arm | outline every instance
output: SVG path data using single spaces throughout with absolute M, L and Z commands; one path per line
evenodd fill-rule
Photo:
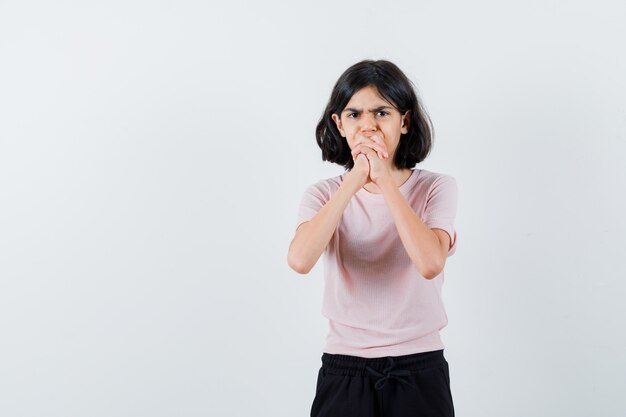
M 387 204 L 393 218 L 401 240 L 410 258 L 422 276 L 429 280 L 437 276 L 443 270 L 450 244 L 450 235 L 441 229 L 431 229 L 423 222 L 398 189 L 390 178 L 385 178 L 379 186 L 382 190 Z
M 358 191 L 359 186 L 354 184 L 350 175 L 346 175 L 339 188 L 330 198 L 312 219 L 302 224 L 297 228 L 295 236 L 289 245 L 288 256 L 288 265 L 295 271 L 301 274 L 307 274 L 312 269 L 327 246 L 341 218 L 346 207 L 354 194 Z

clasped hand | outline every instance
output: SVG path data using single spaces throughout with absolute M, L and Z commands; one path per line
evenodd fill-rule
M 381 178 L 390 177 L 390 174 L 387 165 L 382 161 L 389 158 L 386 146 L 380 134 L 374 133 L 367 135 L 363 133 L 358 133 L 351 153 L 354 161 L 354 168 L 363 173 L 368 172 L 369 176 L 374 183 L 377 183 Z M 359 155 L 364 155 L 364 158 Z

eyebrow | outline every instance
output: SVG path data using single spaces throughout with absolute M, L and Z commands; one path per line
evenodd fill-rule
M 370 112 L 374 112 L 379 111 L 385 109 L 393 109 L 393 107 L 384 105 L 385 106 L 380 106 L 369 110 Z M 357 113 L 361 111 L 360 109 L 352 108 L 347 108 L 342 112 L 357 112 Z

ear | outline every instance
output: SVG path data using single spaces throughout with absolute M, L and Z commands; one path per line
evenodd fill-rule
M 410 122 L 410 110 L 406 111 L 402 118 L 402 120 L 401 133 L 404 134 L 408 133 Z
M 332 114 L 332 118 L 334 122 L 335 122 L 340 133 L 342 137 L 346 137 L 344 130 L 343 132 L 342 124 L 341 120 L 337 114 Z

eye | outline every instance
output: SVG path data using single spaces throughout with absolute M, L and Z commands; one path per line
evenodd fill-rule
M 379 111 L 378 114 L 381 114 L 383 116 L 389 115 L 389 113 L 385 111 Z
M 356 117 L 357 113 L 355 112 L 351 112 L 346 116 L 349 118 L 354 118 L 351 116 L 355 115 Z

